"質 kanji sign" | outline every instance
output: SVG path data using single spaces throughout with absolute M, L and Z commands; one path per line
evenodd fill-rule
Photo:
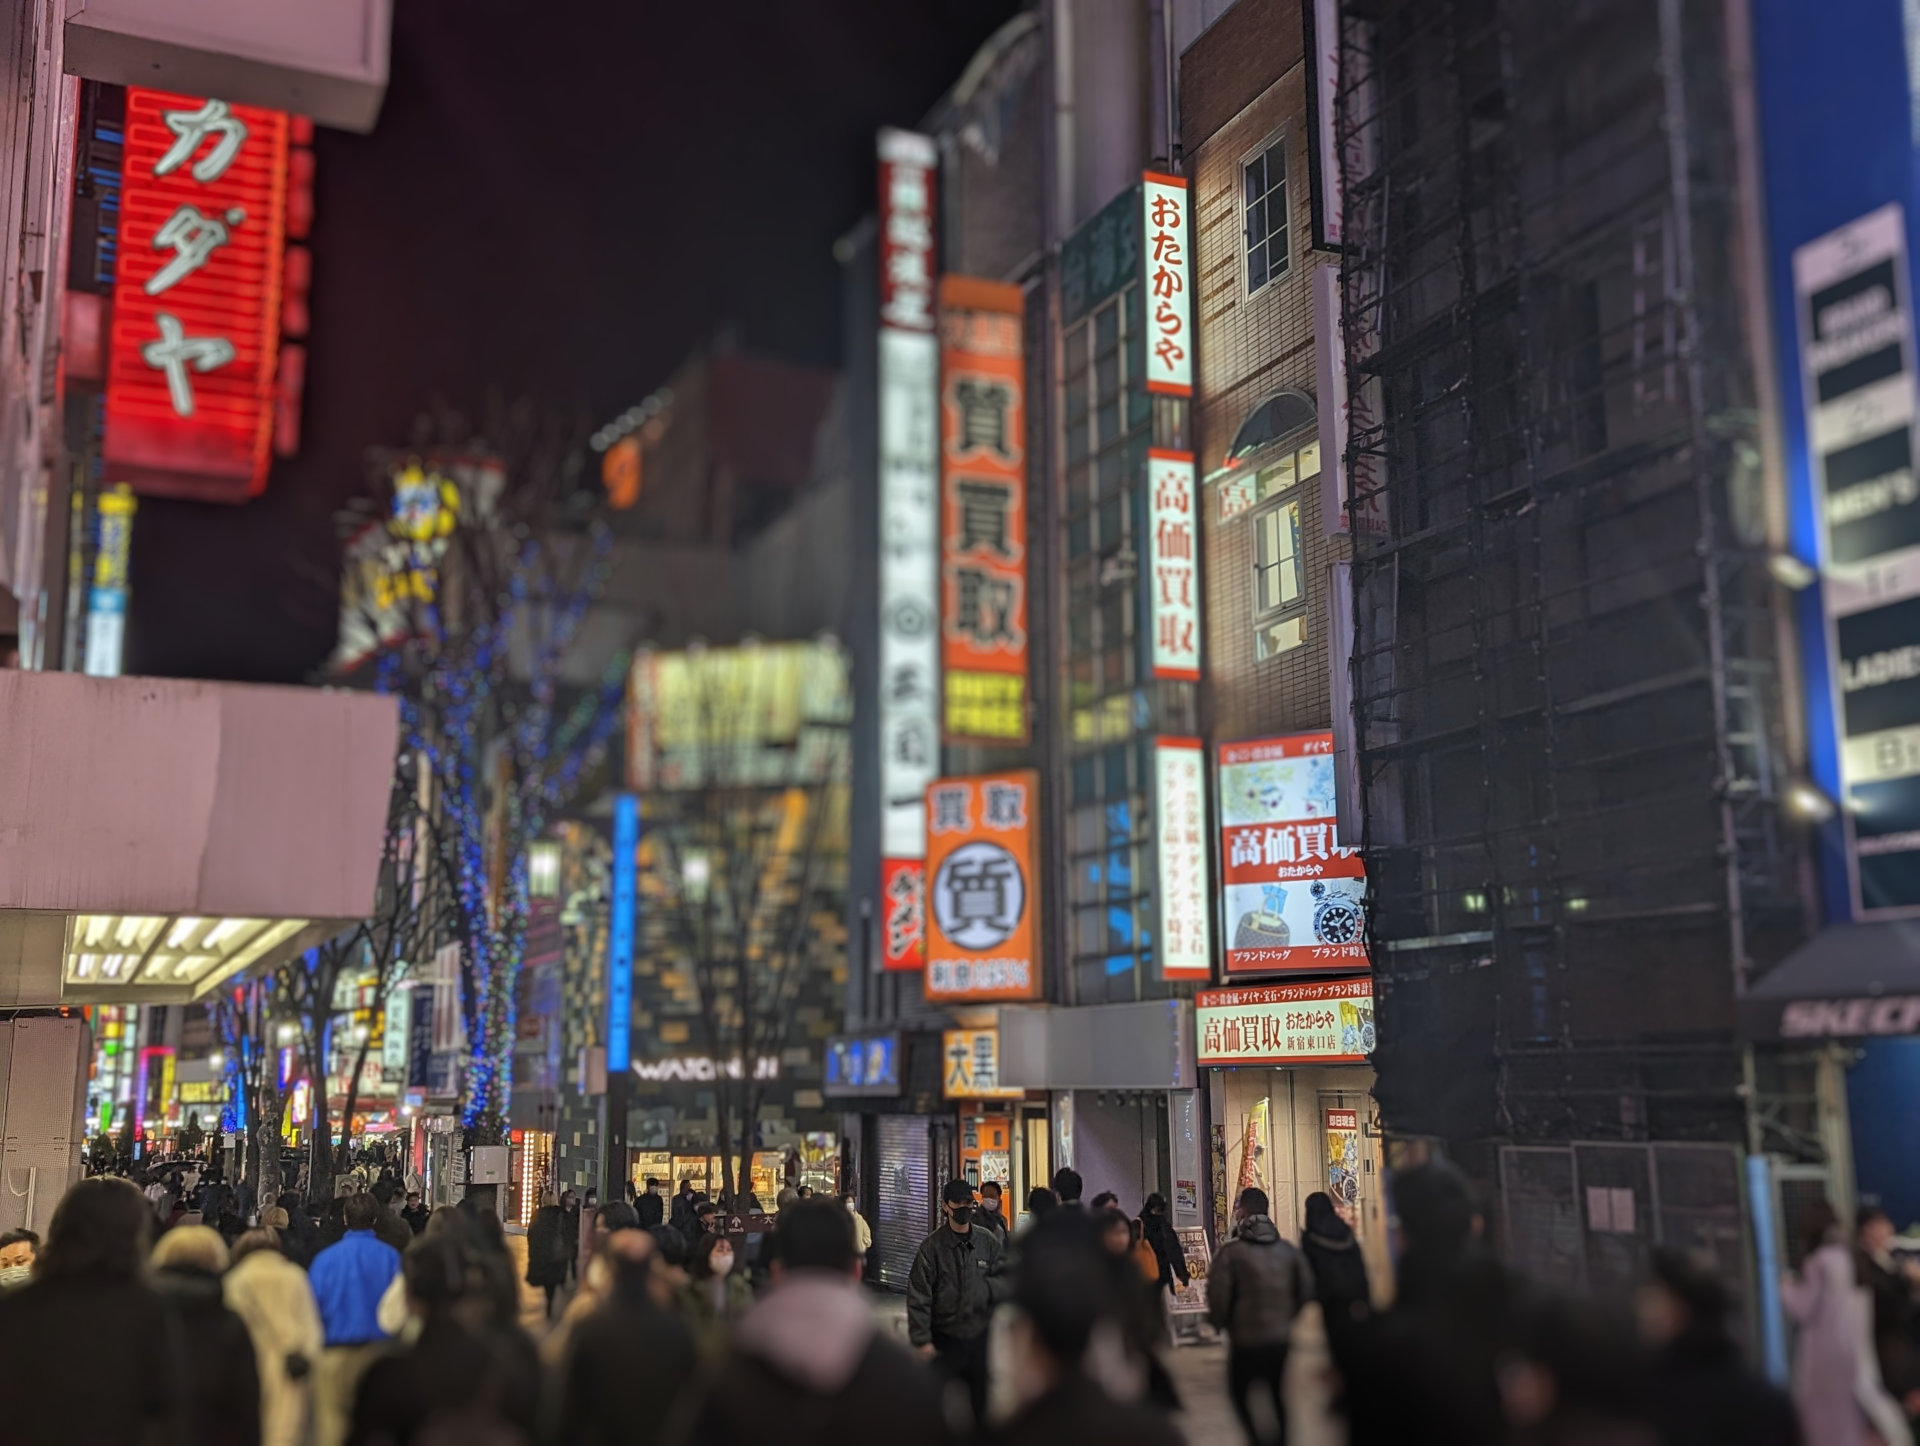
M 1039 882 L 1036 855 L 1038 774 L 1030 770 L 1004 774 L 940 779 L 928 788 L 926 994 L 931 1000 L 1026 999 L 1038 997 L 1040 986 L 1038 943 Z

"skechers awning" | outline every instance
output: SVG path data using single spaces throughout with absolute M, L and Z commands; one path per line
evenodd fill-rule
M 1754 1042 L 1832 1039 L 1920 1034 L 1920 924 L 1920 920 L 1832 926 L 1818 933 L 1758 981 L 1739 1004 L 1742 1036 Z
M 372 912 L 397 739 L 397 704 L 392 698 L 347 692 L 139 678 L 104 678 L 0 670 L 0 1008 L 94 1002 L 179 1002 L 203 997 L 228 976 L 271 965 Z

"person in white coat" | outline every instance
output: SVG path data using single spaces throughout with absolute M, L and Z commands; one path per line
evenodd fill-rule
M 1809 1446 L 1864 1446 L 1873 1438 L 1888 1446 L 1911 1446 L 1912 1438 L 1900 1409 L 1882 1387 L 1871 1331 L 1871 1303 L 1866 1289 L 1858 1284 L 1853 1254 L 1846 1244 L 1835 1212 L 1823 1201 L 1809 1207 L 1801 1220 L 1805 1254 L 1798 1271 L 1781 1280 L 1782 1304 L 1797 1328 L 1791 1384 L 1792 1395 Z
M 308 1437 L 311 1373 L 322 1352 L 324 1340 L 322 1324 L 305 1271 L 285 1257 L 275 1230 L 258 1228 L 242 1236 L 234 1245 L 232 1266 L 224 1279 L 225 1304 L 245 1321 L 257 1356 L 262 1412 L 261 1446 L 300 1446 Z

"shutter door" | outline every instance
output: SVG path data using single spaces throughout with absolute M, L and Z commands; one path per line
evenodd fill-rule
M 904 1291 L 920 1244 L 931 1231 L 930 1153 L 928 1120 L 924 1116 L 882 1115 L 877 1117 L 879 1154 L 876 1182 L 878 1187 L 878 1217 L 875 1230 L 875 1244 L 880 1282 L 887 1289 Z

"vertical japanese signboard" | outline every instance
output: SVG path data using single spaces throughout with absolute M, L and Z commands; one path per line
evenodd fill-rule
M 606 1005 L 606 1068 L 610 1074 L 626 1072 L 631 1063 L 632 991 L 637 905 L 639 829 L 639 799 L 634 793 L 622 792 L 614 796 Z
M 1016 1000 L 1038 998 L 1041 983 L 1037 923 L 1040 905 L 1037 847 L 1038 774 L 1030 770 L 1001 774 L 939 780 L 928 789 L 926 996 L 931 1000 Z
M 1358 851 L 1340 846 L 1336 822 L 1336 770 L 1331 731 L 1220 745 L 1218 771 L 1225 971 L 1228 975 L 1349 968 L 1367 963 L 1364 936 L 1364 868 Z
M 103 490 L 97 503 L 98 525 L 93 578 L 87 597 L 87 621 L 84 670 L 90 676 L 120 676 L 122 669 L 125 624 L 129 595 L 130 548 L 137 500 L 130 488 L 119 483 Z
M 1146 390 L 1180 396 L 1191 396 L 1193 335 L 1191 293 L 1191 268 L 1187 226 L 1190 192 L 1185 178 L 1148 171 L 1142 177 L 1143 223 L 1143 258 L 1146 276 Z
M 879 138 L 880 185 L 878 398 L 879 428 L 879 701 L 882 887 L 881 964 L 888 969 L 918 969 L 923 962 L 924 920 L 911 917 L 924 890 L 925 789 L 938 774 L 940 670 L 938 575 L 939 515 L 938 343 L 935 333 L 934 240 L 936 151 L 930 138 L 907 132 L 883 129 Z
M 1158 871 L 1162 975 L 1168 978 L 1208 978 L 1211 974 L 1212 897 L 1208 889 L 1204 797 L 1206 782 L 1203 744 L 1197 739 L 1160 737 L 1155 740 L 1155 806 L 1154 825 Z
M 1904 216 L 1898 204 L 1890 204 L 1794 250 L 1792 261 L 1798 313 L 1802 384 L 1823 575 L 1822 590 L 1833 693 L 1853 912 L 1862 919 L 1920 911 L 1920 490 L 1914 460 L 1915 360 Z
M 274 439 L 291 128 L 285 113 L 132 87 L 127 93 L 119 239 L 106 389 L 104 455 L 110 474 L 146 491 L 237 501 L 264 488 Z
M 1008 744 L 1026 743 L 1028 662 L 1023 371 L 1021 329 L 1024 296 L 1017 286 L 949 275 L 940 281 L 942 372 L 942 596 L 945 733 L 953 739 Z
M 1151 449 L 1148 457 L 1149 539 L 1148 575 L 1151 670 L 1154 677 L 1197 680 L 1201 677 L 1196 513 L 1197 493 L 1195 459 L 1188 453 Z

